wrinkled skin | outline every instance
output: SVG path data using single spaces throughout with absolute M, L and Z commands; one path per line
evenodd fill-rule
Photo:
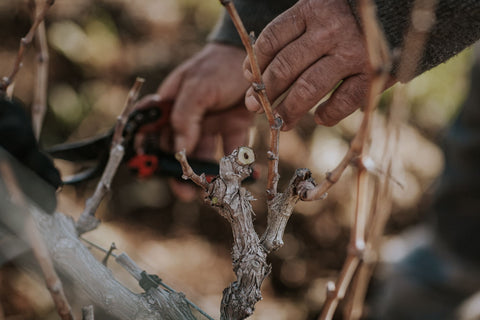
M 316 108 L 315 119 L 318 124 L 332 126 L 365 104 L 368 85 L 373 76 L 360 28 L 345 0 L 300 0 L 297 4 L 276 18 L 262 31 L 256 42 L 256 52 L 269 98 L 273 101 L 282 96 L 283 100 L 275 110 L 284 120 L 283 130 L 290 130 L 304 114 L 317 105 L 319 101 L 334 89 L 333 94 Z M 175 151 L 186 148 L 188 156 L 213 160 L 218 136 L 222 137 L 224 153 L 228 154 L 237 147 L 246 143 L 247 129 L 252 119 L 244 107 L 251 111 L 263 112 L 250 85 L 252 78 L 249 64 L 243 49 L 218 43 L 209 43 L 197 54 L 174 70 L 160 86 L 157 94 L 145 99 L 175 99 L 171 120 L 171 128 L 165 128 L 161 134 L 163 147 Z M 173 192 L 187 200 L 194 198 L 194 189 L 184 184 L 172 183 Z M 395 80 L 391 79 L 386 87 L 394 84 Z
M 163 128 L 160 134 L 162 148 L 173 152 L 185 148 L 189 157 L 209 160 L 214 159 L 217 149 L 218 137 L 222 138 L 223 150 L 225 154 L 229 154 L 237 147 L 246 144 L 248 128 L 251 124 L 253 116 L 244 106 L 243 100 L 248 84 L 242 73 L 242 63 L 245 57 L 245 51 L 237 47 L 214 43 L 210 43 L 205 46 L 203 50 L 175 69 L 160 86 L 156 95 L 146 96 L 139 104 L 139 108 L 153 101 L 162 99 L 175 101 L 170 118 L 170 127 Z M 198 189 L 184 183 L 171 180 L 171 186 L 175 194 L 184 200 L 189 201 L 195 196 Z M 141 141 L 141 136 L 136 138 Z
M 285 97 L 276 110 L 284 121 L 283 131 L 291 129 L 297 121 L 331 91 L 335 89 L 330 97 L 316 108 L 315 119 L 318 124 L 329 126 L 334 125 L 360 107 L 365 106 L 368 84 L 373 76 L 361 31 L 346 1 L 332 0 L 302 0 L 272 21 L 261 33 L 256 42 L 256 50 L 258 61 L 269 98 L 272 102 L 285 93 Z M 254 90 L 250 87 L 247 91 L 245 101 L 248 109 L 255 112 L 262 112 L 261 107 L 254 94 Z M 247 79 L 253 80 L 248 59 L 244 63 L 244 72 Z

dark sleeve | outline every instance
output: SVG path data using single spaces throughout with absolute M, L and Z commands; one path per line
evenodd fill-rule
M 236 8 L 246 28 L 247 32 L 253 31 L 257 37 L 266 25 L 277 16 L 289 8 L 298 1 L 296 0 L 233 0 Z M 238 46 L 242 46 L 240 38 L 227 12 L 223 9 L 223 13 L 216 26 L 210 35 L 209 40 Z
M 432 68 L 454 56 L 472 44 L 480 38 L 480 0 L 439 0 L 436 9 L 436 21 L 429 35 L 422 61 L 418 67 L 415 75 L 420 74 Z M 402 48 L 405 34 L 410 24 L 410 14 L 415 0 L 375 0 L 377 7 L 377 14 L 380 22 L 383 28 L 391 49 L 393 50 Z M 356 4 L 357 0 L 348 0 L 355 14 Z M 394 74 L 398 65 L 394 65 Z M 403 82 L 411 79 L 400 79 Z

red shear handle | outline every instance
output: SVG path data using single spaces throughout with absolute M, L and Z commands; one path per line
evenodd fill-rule
M 156 171 L 158 167 L 158 158 L 154 155 L 143 154 L 141 155 L 137 155 L 128 161 L 129 168 L 136 172 L 139 178 L 147 178 L 153 175 Z
M 173 107 L 174 101 L 172 100 L 163 100 L 159 99 L 158 95 L 149 95 L 141 99 L 137 104 L 136 109 L 142 109 L 154 107 L 161 109 L 161 115 L 159 119 L 152 123 L 146 124 L 139 128 L 138 133 L 158 132 L 163 127 L 169 125 L 171 111 Z

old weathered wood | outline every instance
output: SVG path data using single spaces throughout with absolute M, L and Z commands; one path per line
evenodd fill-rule
M 196 320 L 187 304 L 183 299 L 181 294 L 168 292 L 160 289 L 151 290 L 147 293 L 137 294 L 129 290 L 116 280 L 111 271 L 94 258 L 86 247 L 79 240 L 73 219 L 61 213 L 56 213 L 52 215 L 46 215 L 33 206 L 31 211 L 40 231 L 45 237 L 45 242 L 49 250 L 56 268 L 61 276 L 69 280 L 75 284 L 76 289 L 81 291 L 91 302 L 89 302 L 118 320 L 128 320 L 134 319 L 143 320 L 164 319 L 179 320 Z
M 284 193 L 277 193 L 273 199 L 269 201 L 269 213 L 267 230 L 260 240 L 254 228 L 253 221 L 254 213 L 250 202 L 254 199 L 250 192 L 241 186 L 241 182 L 251 174 L 254 161 L 254 154 L 252 150 L 246 147 L 241 147 L 221 159 L 219 175 L 208 184 L 203 174 L 198 176 L 189 165 L 184 151 L 177 153 L 177 158 L 181 164 L 185 179 L 190 179 L 204 189 L 207 193 L 205 201 L 216 209 L 231 225 L 233 236 L 232 261 L 237 280 L 224 290 L 221 306 L 221 319 L 230 320 L 245 319 L 253 313 L 256 303 L 262 299 L 261 292 L 261 285 L 270 272 L 271 268 L 267 261 L 267 254 L 283 245 L 283 233 L 289 217 L 292 213 L 295 203 L 299 200 L 299 196 L 315 186 L 308 169 L 298 169 Z

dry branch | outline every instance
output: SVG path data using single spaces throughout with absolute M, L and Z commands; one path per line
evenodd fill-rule
M 271 200 L 269 200 L 268 206 L 267 227 L 261 238 L 261 242 L 263 246 L 268 252 L 276 250 L 283 246 L 283 234 L 289 219 L 293 211 L 295 205 L 300 198 L 299 195 L 304 193 L 308 190 L 314 188 L 315 186 L 310 170 L 303 168 L 301 169 L 297 169 L 288 186 L 283 193 L 277 193 L 275 197 Z
M 378 96 L 383 90 L 390 74 L 391 63 L 387 43 L 379 26 L 376 18 L 375 7 L 371 0 L 360 0 L 358 6 L 360 15 L 362 19 L 367 50 L 371 67 L 374 72 L 374 76 L 371 81 L 362 123 L 350 145 L 349 149 L 344 157 L 334 170 L 328 173 L 326 179 L 320 182 L 317 187 L 302 195 L 302 201 L 315 200 L 320 199 L 325 196 L 326 192 L 338 181 L 345 170 L 352 162 L 358 164 L 358 159 L 362 159 L 362 154 L 367 140 L 370 135 L 370 124 L 373 111 L 376 107 Z
M 22 65 L 23 58 L 26 51 L 33 39 L 37 29 L 44 20 L 46 14 L 48 10 L 53 4 L 55 0 L 45 0 L 42 5 L 35 12 L 35 17 L 31 27 L 26 36 L 21 39 L 19 48 L 16 59 L 14 63 L 13 69 L 9 76 L 3 78 L 0 82 L 0 95 L 4 95 L 9 87 L 13 82 Z
M 89 306 L 82 307 L 82 320 L 94 320 L 94 309 L 93 305 L 89 305 Z
M 39 139 L 42 127 L 47 108 L 47 90 L 48 76 L 49 58 L 47 40 L 46 35 L 45 22 L 40 23 L 36 32 L 37 55 L 36 58 L 36 83 L 34 87 L 34 97 L 32 107 L 32 125 L 35 136 L 39 141 Z
M 375 14 L 374 6 L 371 0 L 362 0 L 359 4 L 359 10 L 362 21 L 370 62 L 377 75 L 372 80 L 369 92 L 367 108 L 360 128 L 352 143 L 349 153 L 353 149 L 358 148 L 358 183 L 357 206 L 354 225 L 352 231 L 348 257 L 337 282 L 338 289 L 329 294 L 320 319 L 332 319 L 339 300 L 344 298 L 345 293 L 342 289 L 351 285 L 351 300 L 347 304 L 348 319 L 356 319 L 360 317 L 367 285 L 372 273 L 382 235 L 391 207 L 390 181 L 392 163 L 394 156 L 394 147 L 398 138 L 398 118 L 390 121 L 388 137 L 393 139 L 387 140 L 383 159 L 387 164 L 386 174 L 377 179 L 377 184 L 381 182 L 377 196 L 371 208 L 367 206 L 367 201 L 371 202 L 366 193 L 366 182 L 368 178 L 368 173 L 364 165 L 364 155 L 367 139 L 370 135 L 370 117 L 377 104 L 377 96 L 382 92 L 387 80 L 391 64 L 387 51 L 386 41 L 380 30 Z M 407 33 L 397 76 L 400 80 L 404 77 L 412 77 L 423 54 L 424 43 L 430 29 L 433 25 L 436 0 L 430 1 L 416 1 L 412 13 L 412 23 Z M 402 114 L 397 109 L 404 107 L 397 104 L 390 115 Z M 310 195 L 314 197 L 321 193 L 315 189 Z M 419 16 L 428 18 L 426 22 L 419 21 Z
M 66 320 L 74 319 L 71 308 L 65 296 L 62 283 L 57 275 L 52 261 L 49 254 L 48 249 L 45 244 L 42 237 L 37 228 L 33 220 L 30 216 L 25 223 L 26 223 L 25 229 L 34 253 L 35 257 L 39 264 L 46 281 L 47 287 L 52 297 L 58 313 L 61 319 Z
M 121 114 L 117 119 L 117 123 L 114 130 L 114 134 L 112 140 L 112 144 L 108 161 L 104 171 L 93 195 L 86 202 L 85 208 L 77 222 L 77 229 L 80 234 L 93 230 L 98 226 L 99 220 L 95 217 L 95 213 L 104 197 L 110 189 L 111 182 L 125 153 L 125 149 L 123 145 L 123 138 L 122 134 L 129 115 L 133 109 L 143 83 L 145 79 L 137 78 L 133 86 L 129 92 L 125 105 Z
M 35 208 L 30 209 L 41 234 L 48 234 L 45 240 L 53 259 L 54 264 L 60 275 L 74 284 L 76 291 L 82 293 L 82 299 L 86 299 L 88 304 L 92 304 L 106 312 L 115 319 L 126 320 L 186 319 L 191 320 L 195 319 L 182 295 L 178 293 L 172 293 L 166 290 L 156 289 L 157 293 L 151 294 L 151 292 L 139 294 L 134 293 L 117 281 L 110 270 L 92 256 L 90 252 L 79 240 L 74 221 L 61 213 L 56 213 L 52 216 L 44 214 Z
M 376 19 L 375 6 L 371 0 L 363 0 L 359 2 L 359 11 L 362 22 L 368 56 L 374 75 L 369 88 L 363 119 L 360 127 L 352 142 L 349 150 L 340 164 L 334 171 L 334 180 L 328 179 L 317 188 L 306 193 L 306 198 L 314 199 L 323 195 L 333 182 L 337 181 L 348 163 L 355 161 L 358 169 L 357 179 L 357 193 L 355 217 L 350 238 L 348 256 L 334 290 L 329 293 L 320 317 L 321 320 L 332 319 L 339 301 L 345 297 L 346 291 L 359 267 L 362 263 L 365 252 L 368 247 L 365 234 L 370 211 L 368 193 L 368 184 L 369 174 L 365 165 L 365 152 L 371 132 L 370 131 L 373 112 L 378 102 L 378 96 L 382 93 L 389 76 L 391 63 L 387 44 Z
M 107 255 L 114 257 L 116 262 L 136 279 L 140 282 L 143 276 L 142 274 L 147 272 L 138 267 L 137 265 L 127 254 L 123 253 L 119 255 L 113 254 L 111 251 L 112 245 L 109 251 L 96 244 L 86 239 L 81 237 L 80 239 L 85 242 L 90 246 L 101 251 Z M 214 320 L 212 318 L 192 302 L 181 294 L 177 292 L 179 296 L 182 296 L 186 303 L 191 307 L 196 310 L 206 318 L 210 320 Z M 156 285 L 161 286 L 169 292 L 175 293 L 175 290 L 166 284 L 159 278 L 154 275 L 149 275 L 151 281 L 152 278 Z M 102 264 L 105 265 L 103 262 L 102 260 Z
M 299 194 L 306 194 L 308 190 L 313 189 L 315 184 L 308 169 L 298 169 L 284 193 L 278 193 L 277 188 L 279 177 L 278 168 L 279 156 L 279 132 L 283 124 L 282 120 L 278 115 L 274 115 L 265 88 L 254 50 L 254 36 L 249 36 L 231 0 L 220 0 L 229 14 L 246 49 L 249 58 L 253 76 L 253 81 L 252 85 L 259 98 L 268 120 L 270 127 L 270 147 L 267 153 L 268 157 L 268 174 L 267 183 L 268 227 L 260 239 L 254 229 L 252 217 L 254 213 L 250 202 L 254 197 L 240 185 L 242 180 L 249 176 L 252 170 L 251 165 L 255 159 L 252 149 L 241 147 L 235 150 L 229 155 L 221 159 L 219 176 L 210 183 L 206 182 L 205 176 L 196 174 L 189 165 L 184 152 L 179 152 L 176 156 L 182 167 L 184 179 L 190 179 L 206 191 L 205 202 L 213 206 L 231 224 L 234 240 L 232 256 L 234 270 L 237 280 L 224 290 L 221 308 L 221 319 L 244 319 L 252 314 L 257 301 L 261 299 L 260 286 L 270 271 L 270 267 L 266 261 L 268 253 L 282 246 L 284 230 L 296 202 L 300 199 Z
M 256 303 L 262 298 L 260 288 L 263 281 L 270 272 L 270 267 L 266 262 L 267 253 L 261 244 L 258 236 L 253 227 L 252 217 L 254 213 L 250 203 L 254 198 L 247 190 L 241 187 L 241 181 L 248 177 L 252 171 L 252 164 L 254 160 L 250 157 L 245 161 L 242 150 L 250 149 L 242 147 L 233 151 L 231 155 L 223 157 L 220 161 L 220 175 L 210 183 L 197 183 L 201 179 L 192 180 L 207 190 L 205 202 L 213 206 L 231 225 L 234 242 L 232 252 L 233 269 L 238 279 L 224 290 L 221 308 L 221 319 L 244 319 L 252 314 Z M 182 167 L 191 169 L 183 152 L 177 154 L 177 159 L 181 160 Z M 199 177 L 196 173 L 184 172 L 184 178 Z
M 267 198 L 270 200 L 274 198 L 277 192 L 277 187 L 280 176 L 278 172 L 279 152 L 279 136 L 280 130 L 283 125 L 283 121 L 278 115 L 274 115 L 270 101 L 266 93 L 266 89 L 262 79 L 260 68 L 258 64 L 254 46 L 254 35 L 250 36 L 245 28 L 232 0 L 219 0 L 226 9 L 232 20 L 247 52 L 252 72 L 253 78 L 252 85 L 260 101 L 262 107 L 265 113 L 270 126 L 270 146 L 267 154 L 269 162 L 268 163 L 267 194 Z
M 244 319 L 253 313 L 256 302 L 261 299 L 261 285 L 270 272 L 270 266 L 266 260 L 268 253 L 281 246 L 284 229 L 296 203 L 299 199 L 298 192 L 314 186 L 308 169 L 299 169 L 291 180 L 286 192 L 278 194 L 271 200 L 272 204 L 269 208 L 268 226 L 266 232 L 260 239 L 254 229 L 253 222 L 254 213 L 250 201 L 255 199 L 246 189 L 241 186 L 241 182 L 251 174 L 254 160 L 253 151 L 245 147 L 240 147 L 220 160 L 220 174 L 208 184 L 203 176 L 194 173 L 187 161 L 184 151 L 177 153 L 177 158 L 180 162 L 184 171 L 184 179 L 191 179 L 206 191 L 205 202 L 215 208 L 231 225 L 234 240 L 232 252 L 233 269 L 236 275 L 237 280 L 224 290 L 221 308 L 221 319 Z
M 64 320 L 73 320 L 74 318 L 69 304 L 65 296 L 62 283 L 56 272 L 47 247 L 42 236 L 37 227 L 30 214 L 27 214 L 24 223 L 24 234 L 28 241 L 45 279 L 47 288 L 50 293 L 60 318 Z M 17 182 L 12 169 L 5 159 L 0 162 L 0 174 L 4 181 L 12 202 L 24 212 L 29 213 L 30 211 L 25 198 Z
M 386 144 L 383 152 L 382 163 L 387 167 L 385 175 L 378 177 L 376 181 L 377 189 L 374 209 L 369 222 L 370 227 L 366 236 L 371 252 L 370 259 L 364 260 L 355 278 L 351 296 L 347 304 L 347 318 L 354 320 L 361 318 L 363 307 L 363 302 L 366 294 L 368 283 L 373 273 L 374 267 L 377 260 L 382 235 L 392 207 L 391 198 L 391 187 L 389 179 L 396 148 L 400 132 L 400 124 L 405 120 L 408 113 L 408 107 L 405 100 L 406 90 L 406 85 L 398 85 L 394 88 L 392 101 L 389 111 L 386 130 Z M 412 21 L 406 35 L 397 73 L 399 79 L 412 79 L 423 55 L 424 46 L 429 32 L 435 21 L 435 11 L 437 0 L 429 1 L 416 1 L 412 10 Z
M 405 39 L 400 58 L 397 74 L 397 78 L 401 81 L 406 81 L 412 79 L 416 73 L 417 68 L 420 64 L 424 51 L 427 38 L 431 29 L 435 23 L 436 19 L 435 12 L 438 0 L 417 1 L 414 2 L 410 19 L 411 23 L 405 37 Z

